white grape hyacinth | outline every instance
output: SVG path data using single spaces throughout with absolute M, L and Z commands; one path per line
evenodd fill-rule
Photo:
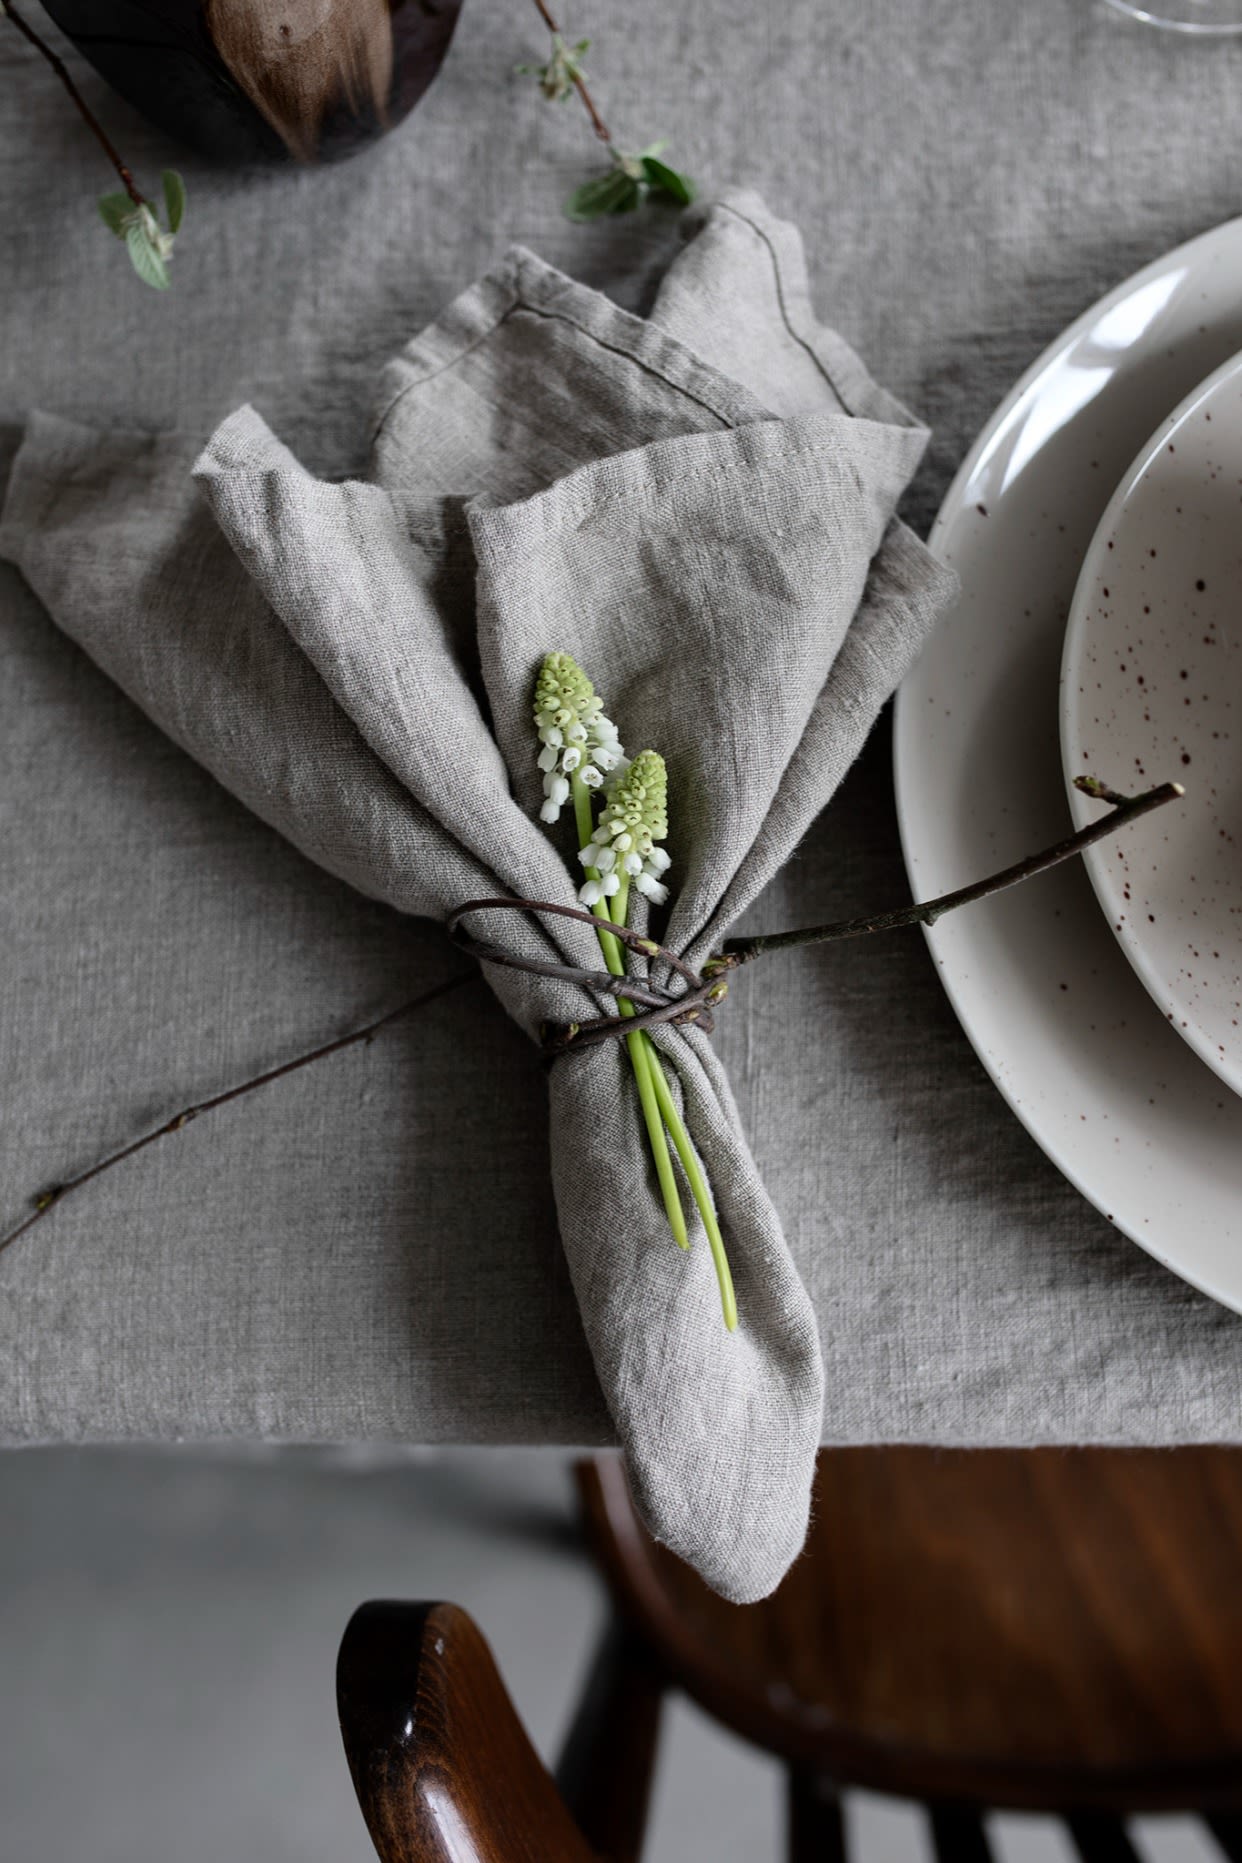
M 605 716 L 592 684 L 569 653 L 556 652 L 545 655 L 537 682 L 533 714 L 541 748 L 537 760 L 543 776 L 544 799 L 539 816 L 544 822 L 555 823 L 571 794 L 570 778 L 576 773 L 587 789 L 600 790 L 606 779 L 627 767 L 615 724 Z
M 554 824 L 567 800 L 573 808 L 585 878 L 577 898 L 594 913 L 596 936 L 611 980 L 626 976 L 626 957 L 615 931 L 626 926 L 631 887 L 657 905 L 666 902 L 670 858 L 661 845 L 668 835 L 666 766 L 660 754 L 648 749 L 627 764 L 615 726 L 604 715 L 593 686 L 569 653 L 555 652 L 544 657 L 536 686 L 534 716 L 541 747 L 537 760 L 545 782 L 541 819 Z M 725 1324 L 730 1333 L 737 1327 L 737 1304 L 723 1239 L 707 1180 L 671 1093 L 661 1053 L 643 1027 L 627 1029 L 624 1044 L 635 1081 L 657 1181 L 674 1242 L 685 1250 L 691 1243 L 669 1148 L 675 1148 L 706 1234 L 719 1284 Z M 633 1001 L 618 987 L 620 1019 L 635 1017 Z M 643 939 L 641 949 L 657 955 L 661 947 Z
M 669 894 L 662 877 L 672 864 L 668 855 L 657 843 L 667 838 L 667 777 L 663 758 L 655 751 L 643 751 L 614 782 L 590 843 L 579 851 L 579 859 L 591 876 L 578 892 L 581 903 L 592 907 L 631 884 L 654 904 L 664 904 Z

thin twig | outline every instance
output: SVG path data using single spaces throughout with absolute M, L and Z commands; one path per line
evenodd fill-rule
M 508 964 L 551 976 L 566 976 L 592 987 L 607 988 L 651 1005 L 629 1019 L 602 1017 L 549 1034 L 548 1052 L 562 1052 L 576 1042 L 584 1049 L 614 1034 L 655 1023 L 699 1020 L 700 1027 L 710 1027 L 710 1010 L 728 990 L 722 973 L 774 950 L 852 938 L 916 924 L 933 925 L 942 914 L 993 895 L 1066 861 L 1135 820 L 1185 793 L 1182 785 L 1171 781 L 1135 797 L 1120 795 L 1093 777 L 1082 777 L 1075 786 L 1109 805 L 1112 812 L 1078 833 L 983 880 L 925 902 L 824 925 L 730 941 L 721 956 L 710 959 L 699 976 L 667 947 L 578 907 L 506 897 L 469 901 L 449 916 L 448 928 L 462 947 L 486 962 Z M 672 997 L 661 985 L 637 983 L 622 991 L 617 980 L 592 972 L 513 956 L 496 947 L 480 945 L 460 932 L 459 921 L 472 911 L 504 908 L 547 913 L 605 927 L 645 956 L 666 960 L 691 986 L 681 997 Z M 0 1239 L 0 1254 L 70 1194 L 158 1140 L 184 1128 L 190 1121 L 326 1057 L 373 1038 L 389 1025 L 471 981 L 476 972 L 456 976 L 361 1027 L 181 1111 L 153 1131 L 111 1153 L 83 1173 L 38 1195 L 33 1213 Z
M 517 969 L 552 980 L 565 980 L 615 996 L 623 1007 L 620 1016 L 601 1016 L 567 1024 L 543 1023 L 541 1031 L 544 1058 L 549 1061 L 567 1053 L 580 1053 L 607 1040 L 626 1037 L 656 1025 L 697 1023 L 708 1034 L 714 1029 L 712 1010 L 728 993 L 728 983 L 713 974 L 698 975 L 676 952 L 620 923 L 578 907 L 520 897 L 502 896 L 468 901 L 453 910 L 444 924 L 455 944 L 482 963 Z M 583 922 L 611 935 L 650 960 L 663 960 L 689 986 L 678 996 L 650 977 L 637 979 L 624 972 L 614 974 L 529 956 L 477 939 L 464 931 L 461 920 L 477 911 L 513 910 L 534 915 L 552 915 Z
M 87 125 L 93 133 L 120 179 L 127 195 L 136 207 L 150 206 L 138 189 L 131 173 L 98 120 L 90 109 L 62 60 L 18 12 L 10 0 L 0 0 L 0 15 L 7 16 L 15 27 L 44 58 L 61 81 Z
M 570 919 L 609 933 L 644 956 L 664 959 L 691 987 L 700 983 L 700 978 L 686 962 L 670 949 L 628 927 L 580 907 L 505 895 L 468 901 L 456 907 L 445 921 L 445 928 L 459 945 L 475 954 L 476 941 L 459 932 L 460 921 L 469 914 L 485 910 L 514 909 Z M 546 963 L 542 960 L 520 958 L 511 953 L 501 952 L 489 960 L 551 977 L 561 977 L 618 993 L 617 986 L 627 980 L 602 973 Z
M 928 901 L 885 912 L 812 927 L 727 941 L 722 959 L 714 961 L 730 968 L 748 962 L 768 951 L 847 939 L 916 924 L 931 926 L 946 912 L 986 898 L 1058 865 L 1148 813 L 1185 794 L 1182 784 L 1168 782 L 1135 797 L 1122 796 L 1090 776 L 1076 779 L 1076 787 L 1111 806 L 1113 812 L 1070 837 L 983 880 Z
M 37 1196 L 33 1213 L 0 1239 L 0 1254 L 72 1193 L 161 1138 L 183 1129 L 192 1120 L 287 1076 L 319 1060 L 371 1039 L 390 1025 L 475 979 L 478 973 L 472 971 L 459 974 L 391 1010 L 359 1029 L 320 1045 L 294 1059 L 254 1076 L 227 1090 L 181 1110 L 155 1130 L 119 1148 L 77 1176 L 44 1191 Z
M 570 69 L 571 80 L 585 107 L 597 138 L 608 146 L 612 146 L 612 136 L 599 113 L 584 78 L 576 69 Z M 561 30 L 544 0 L 533 1 L 553 37 L 562 37 Z

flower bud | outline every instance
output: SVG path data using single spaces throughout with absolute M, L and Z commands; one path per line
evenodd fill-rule
M 602 772 L 613 770 L 624 760 L 615 725 L 603 713 L 600 701 L 590 681 L 568 653 L 552 653 L 545 656 L 538 675 L 533 708 L 534 723 L 541 748 L 536 762 L 545 779 L 545 796 L 559 808 L 569 796 L 568 782 L 562 794 L 547 783 L 550 776 L 566 779 L 577 771 L 586 787 L 596 790 L 602 786 Z M 557 820 L 556 814 L 548 815 L 546 803 L 540 814 L 543 820 Z
M 663 904 L 669 893 L 660 876 L 671 866 L 667 853 L 655 844 L 667 837 L 667 772 L 659 753 L 644 750 L 613 783 L 595 831 L 596 844 L 604 844 L 611 862 L 619 865 L 629 879 L 652 903 Z M 595 864 L 603 872 L 601 854 Z

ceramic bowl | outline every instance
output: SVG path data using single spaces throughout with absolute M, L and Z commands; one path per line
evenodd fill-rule
M 1092 848 L 1085 858 L 1100 903 L 1125 954 L 1169 1021 L 1236 1093 L 1242 1090 L 1242 358 L 1232 358 L 1190 394 L 1149 440 L 1117 487 L 1088 550 L 1073 598 L 1062 665 L 1061 736 L 1066 779 L 1090 773 L 1117 790 L 1134 794 L 1169 779 L 1184 783 L 1186 795 Z M 1103 806 L 1070 787 L 1071 805 L 1079 827 L 1098 817 Z

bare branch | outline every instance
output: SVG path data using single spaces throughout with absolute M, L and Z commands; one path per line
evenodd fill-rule
M 183 1129 L 191 1121 L 329 1056 L 370 1040 L 390 1025 L 475 979 L 476 971 L 459 974 L 391 1010 L 361 1028 L 320 1045 L 290 1061 L 252 1077 L 235 1086 L 205 1100 L 183 1108 L 155 1130 L 119 1148 L 82 1173 L 44 1191 L 34 1199 L 34 1212 L 0 1239 L 0 1254 L 66 1198 L 66 1197 L 160 1139 Z
M 1081 791 L 1109 804 L 1113 811 L 1074 835 L 987 878 L 933 899 L 884 912 L 817 926 L 729 941 L 722 956 L 704 968 L 708 975 L 713 965 L 726 968 L 740 965 L 773 950 L 842 940 L 917 924 L 931 926 L 945 913 L 986 898 L 1058 865 L 1153 810 L 1185 795 L 1183 785 L 1172 781 L 1134 797 L 1122 796 L 1093 777 L 1080 777 L 1075 784 Z
M 150 206 L 134 182 L 134 178 L 100 123 L 85 101 L 63 61 L 18 12 L 10 0 L 0 0 L 0 15 L 5 16 L 49 64 L 64 86 L 87 125 L 91 130 L 120 179 L 127 195 L 136 207 Z

